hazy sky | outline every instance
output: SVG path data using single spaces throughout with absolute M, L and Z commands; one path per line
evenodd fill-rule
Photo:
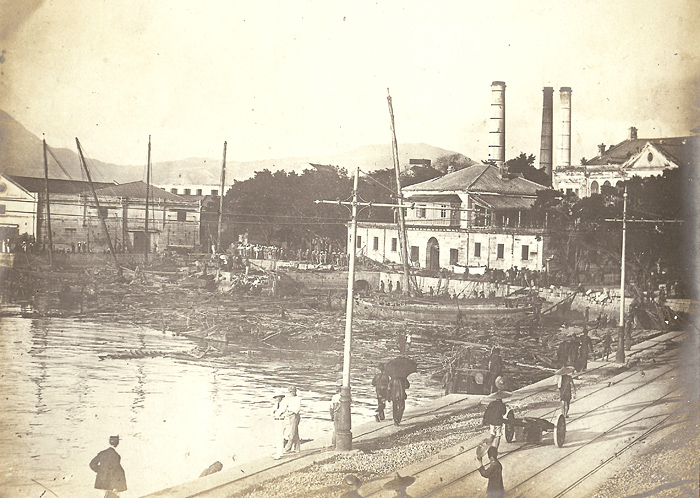
M 367 144 L 391 143 L 386 88 L 391 90 L 399 142 L 422 142 L 460 152 L 478 160 L 488 158 L 488 128 L 492 80 L 506 81 L 506 159 L 522 151 L 539 156 L 543 86 L 554 86 L 555 163 L 560 130 L 559 87 L 572 86 L 572 163 L 596 155 L 598 143 L 614 144 L 626 138 L 629 126 L 637 126 L 640 137 L 688 135 L 697 125 L 700 64 L 700 5 L 696 0 L 490 1 L 354 1 L 93 0 L 0 0 L 0 107 L 41 138 L 43 132 L 51 145 L 74 148 L 77 135 L 91 158 L 122 164 L 145 163 L 148 135 L 152 135 L 154 162 L 197 156 L 219 158 L 226 139 L 230 161 L 339 153 Z

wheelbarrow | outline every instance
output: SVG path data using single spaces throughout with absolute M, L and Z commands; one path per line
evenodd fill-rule
M 534 417 L 528 417 L 516 418 L 515 414 L 513 410 L 508 410 L 504 422 L 504 435 L 507 442 L 520 441 L 531 443 L 541 444 L 542 442 L 544 433 L 553 433 L 553 440 L 557 447 L 562 447 L 565 441 L 566 433 L 566 420 L 563 414 L 555 415 L 553 422 L 545 419 Z

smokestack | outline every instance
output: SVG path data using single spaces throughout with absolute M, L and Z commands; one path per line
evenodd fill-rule
M 490 126 L 489 159 L 493 160 L 503 176 L 505 172 L 505 82 L 501 81 L 494 81 L 491 86 L 492 96 Z
M 551 185 L 552 177 L 553 136 L 553 87 L 543 87 L 543 94 L 542 128 L 541 135 L 540 164 L 540 169 L 543 169 L 549 178 Z
M 560 101 L 562 121 L 561 146 L 560 151 L 560 165 L 564 167 L 571 166 L 571 95 L 572 91 L 570 87 L 560 87 Z

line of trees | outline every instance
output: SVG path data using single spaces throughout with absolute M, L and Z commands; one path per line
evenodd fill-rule
M 315 203 L 316 200 L 350 200 L 352 193 L 352 176 L 344 168 L 317 165 L 300 173 L 263 170 L 248 180 L 235 182 L 225 197 L 225 227 L 223 241 L 225 247 L 244 233 L 252 243 L 285 247 L 291 250 L 320 248 L 344 251 L 350 213 L 346 207 Z M 534 167 L 535 156 L 522 153 L 507 162 L 510 174 L 518 174 L 543 185 L 533 209 L 533 215 L 544 221 L 549 229 L 548 242 L 550 252 L 554 255 L 552 270 L 560 275 L 562 283 L 575 284 L 583 281 L 604 284 L 604 274 L 619 275 L 621 259 L 621 223 L 622 211 L 622 187 L 603 187 L 601 193 L 580 199 L 574 194 L 563 194 L 544 187 L 549 181 L 544 172 Z M 688 228 L 678 221 L 692 219 L 694 213 L 685 212 L 682 192 L 687 172 L 677 169 L 665 171 L 662 176 L 643 179 L 635 177 L 628 180 L 628 220 L 661 220 L 655 223 L 628 222 L 627 245 L 628 274 L 631 281 L 642 288 L 652 288 L 662 281 L 683 281 L 688 272 L 691 242 L 681 243 Z M 384 169 L 361 175 L 358 193 L 362 200 L 383 203 L 395 203 L 394 170 Z M 436 160 L 440 169 L 416 165 L 402 175 L 402 186 L 421 182 L 468 166 L 465 156 L 455 155 Z M 393 209 L 372 207 L 360 210 L 358 217 L 363 221 L 390 222 L 394 220 Z

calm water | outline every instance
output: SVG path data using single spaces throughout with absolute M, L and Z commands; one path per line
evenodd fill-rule
M 0 394 L 3 400 L 0 416 L 0 497 L 37 497 L 42 493 L 38 482 L 60 497 L 100 496 L 88 463 L 97 452 L 107 447 L 109 435 L 118 434 L 123 438 L 118 448 L 127 477 L 128 491 L 121 496 L 136 497 L 198 477 L 203 470 L 218 459 L 227 469 L 238 463 L 272 455 L 271 395 L 296 383 L 304 402 L 300 434 L 303 439 L 317 439 L 330 436 L 333 427 L 328 417 L 328 403 L 340 374 L 335 367 L 342 359 L 342 352 L 288 352 L 276 350 L 257 350 L 231 344 L 221 356 L 198 360 L 185 355 L 198 344 L 185 338 L 168 336 L 153 330 L 120 325 L 109 326 L 70 319 L 36 319 L 0 316 Z M 374 393 L 369 383 L 376 370 L 365 367 L 352 369 L 353 425 L 373 419 Z M 412 374 L 409 404 L 440 396 L 440 386 L 421 373 Z M 134 359 L 100 359 L 98 355 L 113 354 L 136 349 L 178 352 L 183 356 L 153 357 Z M 379 355 L 376 342 L 357 340 L 354 344 L 354 355 Z

